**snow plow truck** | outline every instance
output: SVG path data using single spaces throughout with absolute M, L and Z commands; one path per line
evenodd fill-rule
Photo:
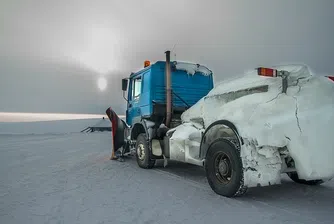
M 214 85 L 212 71 L 203 65 L 170 60 L 170 51 L 166 51 L 166 60 L 151 64 L 146 60 L 143 69 L 122 80 L 123 96 L 127 102 L 126 119 L 121 119 L 110 107 L 105 111 L 112 124 L 112 159 L 118 159 L 128 154 L 135 154 L 138 166 L 145 169 L 153 169 L 157 160 L 163 160 L 165 165 L 171 160 L 192 164 L 204 167 L 209 185 L 215 193 L 227 197 L 242 196 L 248 188 L 280 184 L 282 173 L 286 173 L 292 180 L 300 184 L 317 185 L 329 180 L 334 176 L 334 141 L 332 134 L 334 123 L 334 79 L 330 76 L 313 76 L 306 65 L 289 65 L 266 68 L 262 67 L 254 69 L 239 77 Z

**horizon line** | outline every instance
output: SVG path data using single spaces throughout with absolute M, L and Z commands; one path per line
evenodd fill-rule
M 108 116 L 105 114 L 91 114 L 69 113 L 43 113 L 23 112 L 0 112 L 0 122 L 30 122 L 47 121 L 68 120 L 90 119 L 94 119 L 106 117 Z M 125 115 L 117 115 L 121 118 L 125 118 Z

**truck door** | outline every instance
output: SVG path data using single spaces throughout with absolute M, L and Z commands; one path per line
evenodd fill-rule
M 132 125 L 137 122 L 140 121 L 141 116 L 139 104 L 142 91 L 142 75 L 137 75 L 139 76 L 136 76 L 131 79 L 130 90 L 128 99 L 129 99 L 127 115 L 127 123 L 130 125 Z

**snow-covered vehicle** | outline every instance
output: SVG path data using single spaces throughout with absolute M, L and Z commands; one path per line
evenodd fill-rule
M 317 185 L 334 177 L 334 140 L 332 136 L 332 130 L 334 126 L 334 77 L 314 76 L 306 65 L 291 65 L 267 68 L 257 68 L 235 79 L 224 81 L 213 88 L 203 97 L 191 106 L 183 111 L 178 124 L 171 126 L 169 122 L 163 123 L 166 119 L 161 120 L 150 117 L 141 116 L 139 120 L 129 125 L 129 115 L 127 111 L 127 121 L 120 120 L 110 107 L 106 112 L 113 124 L 114 150 L 122 148 L 121 155 L 134 150 L 136 154 L 138 165 L 143 168 L 153 168 L 156 159 L 174 160 L 205 167 L 207 178 L 210 186 L 217 194 L 229 197 L 241 195 L 249 188 L 253 187 L 280 184 L 282 173 L 286 173 L 295 182 L 312 185 Z M 168 80 L 166 86 L 167 111 L 164 115 L 167 119 L 170 112 L 168 108 L 168 92 L 171 88 Z M 187 71 L 192 77 L 196 73 L 193 66 L 179 68 Z M 170 71 L 166 68 L 166 80 Z
M 334 117 L 334 78 L 312 75 L 308 67 L 304 65 L 275 66 L 270 69 L 261 68 L 255 69 L 236 79 L 224 82 L 218 85 L 206 96 L 195 105 L 182 114 L 183 124 L 176 128 L 171 138 L 171 145 L 170 150 L 182 151 L 182 147 L 188 149 L 196 154 L 199 149 L 200 158 L 205 158 L 204 162 L 210 185 L 216 193 L 228 196 L 241 194 L 249 187 L 263 186 L 279 184 L 281 179 L 281 173 L 286 173 L 295 182 L 312 185 L 316 185 L 331 179 L 334 175 L 334 141 L 333 137 Z M 196 140 L 189 140 L 189 136 L 199 136 Z M 184 137 L 185 129 L 189 135 Z M 192 159 L 198 159 L 186 153 Z M 221 173 L 226 174 L 227 180 Z M 189 161 L 189 157 L 185 161 Z

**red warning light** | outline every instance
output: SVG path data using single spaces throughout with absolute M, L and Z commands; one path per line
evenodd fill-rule
M 258 75 L 262 76 L 271 77 L 277 77 L 277 70 L 275 69 L 260 67 L 261 68 L 257 68 L 258 72 Z

